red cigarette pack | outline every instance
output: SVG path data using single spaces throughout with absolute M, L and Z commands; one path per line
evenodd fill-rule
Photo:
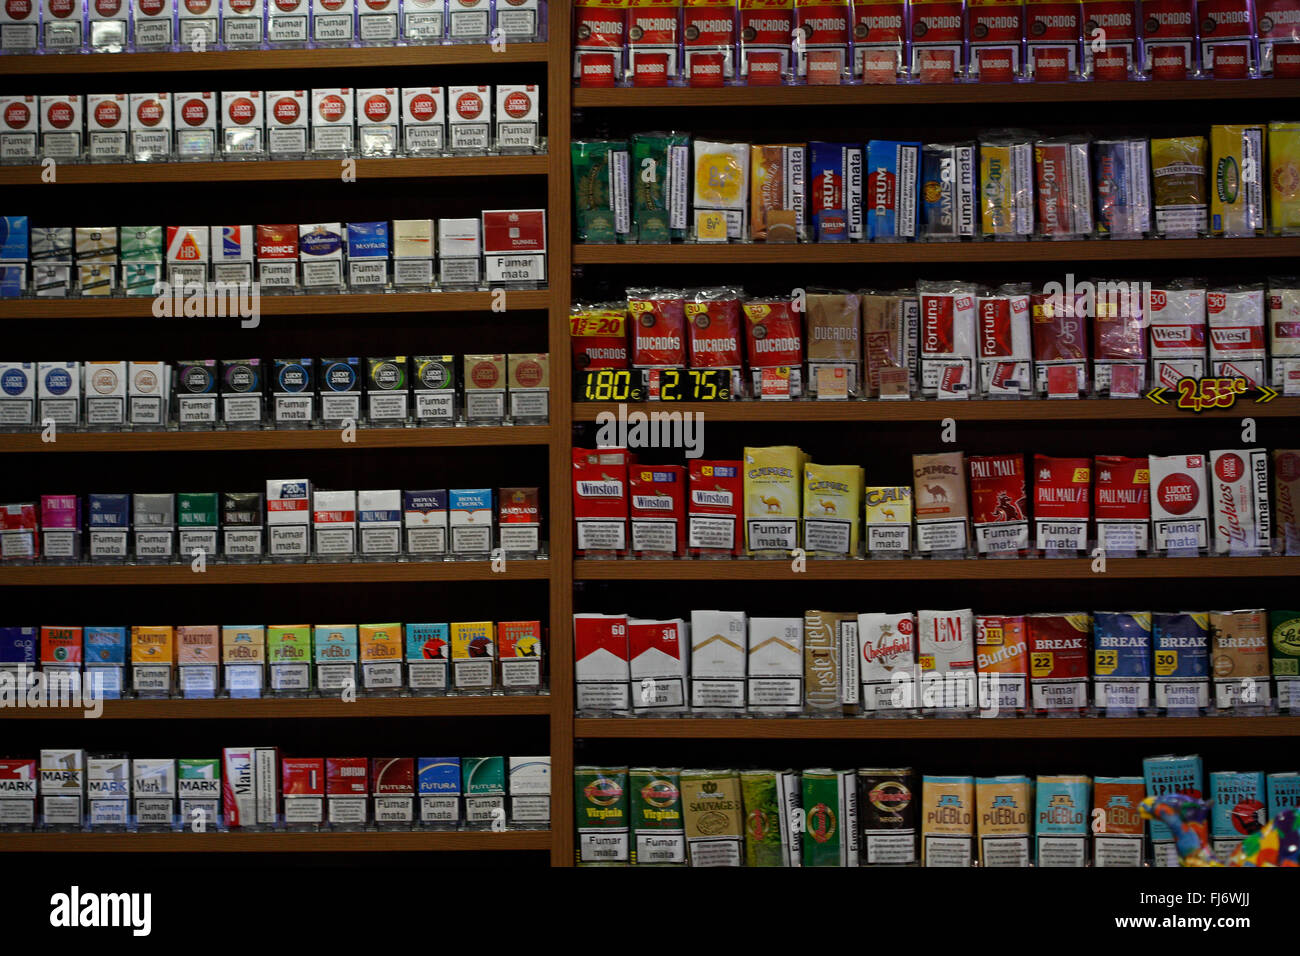
M 683 555 L 685 551 L 685 516 L 686 470 L 681 466 L 637 466 L 630 469 L 630 510 L 633 552 L 663 555 Z
M 326 794 L 332 796 L 368 796 L 368 763 L 366 758 L 326 758 Z
M 574 508 L 578 552 L 581 556 L 587 551 L 624 553 L 627 547 L 626 529 L 629 512 L 628 467 L 634 459 L 623 448 L 572 449 Z
M 718 555 L 725 553 L 739 555 L 742 543 L 739 531 L 743 506 L 743 475 L 740 461 L 708 461 L 697 459 L 690 461 L 690 524 L 689 545 L 693 554 L 707 553 Z
M 689 325 L 690 360 L 692 368 L 739 368 L 744 365 L 740 341 L 741 308 L 739 292 L 729 289 L 700 290 L 692 296 L 692 300 L 685 303 L 685 315 Z
M 325 775 L 324 760 L 319 758 L 283 758 L 281 764 L 281 792 L 285 797 L 304 796 L 323 796 L 325 792 Z
M 683 293 L 669 290 L 628 289 L 628 309 L 632 326 L 632 367 L 637 368 L 686 368 L 685 302 Z
M 1034 459 L 1034 515 L 1036 519 L 1088 519 L 1090 506 L 1089 498 L 1091 470 L 1091 460 L 1087 458 L 1058 458 L 1035 454 Z

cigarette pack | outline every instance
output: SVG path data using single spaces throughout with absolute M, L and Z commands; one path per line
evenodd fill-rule
M 860 314 L 861 308 L 859 295 L 851 293 L 812 293 L 805 296 L 807 319 L 807 353 L 810 394 L 817 399 L 844 399 L 859 397 L 861 376 Z
M 348 279 L 351 288 L 366 288 L 378 291 L 386 286 L 388 274 L 387 263 L 390 251 L 389 224 L 385 221 L 375 222 L 350 222 L 346 224 L 347 237 Z
M 176 655 L 178 670 L 178 686 L 182 697 L 189 699 L 210 699 L 216 697 L 220 686 L 218 670 L 222 657 L 222 644 L 221 635 L 217 626 L 178 626 L 175 633 Z
M 41 822 L 46 829 L 80 829 L 83 822 L 83 806 L 85 795 L 85 752 L 81 750 L 53 749 L 41 749 L 39 756 L 39 789 L 41 800 Z
M 282 763 L 282 785 L 284 820 L 285 826 L 290 829 L 317 828 L 324 823 L 324 802 L 326 782 L 325 761 L 320 758 L 283 758 Z
M 629 859 L 629 784 L 627 767 L 576 766 L 574 772 L 576 846 L 575 855 L 578 865 L 626 865 Z
M 459 757 L 418 757 L 417 762 L 416 785 L 421 825 L 439 828 L 456 828 L 461 820 L 461 770 Z
M 1030 665 L 1027 643 L 1027 622 L 1023 616 L 992 615 L 980 614 L 975 619 L 976 656 L 979 702 L 982 716 L 1018 716 L 1027 710 L 1029 701 L 1028 682 Z
M 489 621 L 474 622 L 452 622 L 450 627 L 453 686 L 458 692 L 472 694 L 490 693 L 495 683 L 495 663 L 496 655 L 495 624 Z
M 1209 619 L 1206 613 L 1157 613 L 1152 615 L 1152 634 L 1156 705 L 1163 713 L 1196 715 L 1208 708 L 1210 691 Z
M 29 427 L 36 423 L 34 419 L 37 393 L 37 366 L 30 362 L 2 362 L 0 366 L 0 415 L 0 428 Z
M 686 470 L 680 466 L 666 465 L 649 469 L 638 465 L 630 470 L 629 482 L 632 552 L 638 556 L 669 557 L 684 555 L 686 546 L 685 497 Z
M 976 178 L 976 147 L 974 143 L 925 144 L 922 149 L 920 179 L 921 237 L 928 240 L 949 240 L 974 238 L 977 232 Z
M 401 91 L 403 151 L 408 155 L 436 155 L 444 151 L 446 140 L 446 99 L 443 87 L 403 87 Z M 407 10 L 408 18 L 414 14 Z
M 133 808 L 137 829 L 144 830 L 171 830 L 176 823 L 177 773 L 176 761 L 172 759 L 136 758 L 131 761 Z
M 422 491 L 402 491 L 403 520 L 405 531 L 405 547 L 408 555 L 445 555 L 447 548 L 448 514 L 447 509 L 447 492 L 443 489 Z
M 688 543 L 693 556 L 712 557 L 724 557 L 740 555 L 741 543 L 738 528 L 743 506 L 743 480 L 741 476 L 742 463 L 737 461 L 708 461 L 696 459 L 690 462 L 690 491 Z
M 1212 477 L 1212 497 L 1214 512 L 1214 552 L 1221 554 L 1254 554 L 1267 553 L 1271 547 L 1272 519 L 1269 496 L 1268 453 L 1266 449 L 1241 449 L 1228 451 L 1211 451 L 1209 464 Z
M 911 553 L 912 547 L 911 527 L 912 523 L 912 488 L 906 487 L 890 486 L 886 487 L 869 487 L 864 489 L 864 531 L 867 554 L 872 557 L 904 556 Z
M 1033 858 L 1030 844 L 1030 821 L 1034 784 L 1025 776 L 978 777 L 975 782 L 980 865 L 986 867 L 1029 867 Z
M 358 128 L 358 151 L 362 157 L 392 157 L 399 151 L 400 108 L 397 88 L 356 89 L 356 108 Z M 394 0 L 375 0 L 376 4 L 392 4 L 396 7 Z M 371 20 L 369 16 L 362 20 Z
M 1143 825 L 1138 808 L 1145 795 L 1145 785 L 1142 777 L 1096 777 L 1093 786 L 1093 817 L 1103 820 L 1104 827 L 1095 831 L 1093 838 L 1093 865 L 1100 867 L 1140 867 L 1143 863 L 1144 850 Z
M 1267 611 L 1259 610 L 1210 612 L 1209 619 L 1211 644 L 1210 655 L 1214 685 L 1215 706 L 1222 710 L 1249 712 L 1267 710 L 1271 703 L 1269 676 Z
M 221 505 L 222 512 L 223 556 L 227 561 L 244 561 L 259 560 L 263 551 L 263 495 L 258 492 L 222 492 Z
M 358 654 L 362 668 L 363 686 L 367 693 L 378 695 L 398 693 L 402 687 L 402 663 L 404 652 L 402 625 L 398 623 L 382 624 L 363 624 L 358 627 Z
M 1006 82 L 1023 78 L 1025 67 L 1022 45 L 1024 38 L 1024 8 L 1021 3 L 1004 0 L 969 0 L 966 27 L 966 38 L 969 54 L 968 74 L 973 78 L 985 82 Z
M 632 691 L 632 708 L 637 711 L 673 711 L 685 708 L 688 676 L 689 629 L 683 619 L 661 620 L 628 619 L 626 629 Z M 600 627 L 598 622 L 583 627 Z M 618 670 L 615 663 L 611 669 Z
M 1053 614 L 1046 613 L 1027 615 L 1032 703 L 1035 712 L 1083 714 L 1088 708 L 1089 642 L 1092 626 L 1090 615 L 1085 613 Z
M 1027 238 L 1034 230 L 1034 191 L 1032 147 L 1028 133 L 1008 132 L 983 135 L 979 142 L 980 169 L 979 184 L 982 236 L 1000 239 Z
M 290 559 L 304 559 L 310 552 L 308 529 L 312 518 L 311 505 L 313 488 L 310 481 L 303 479 L 291 480 L 268 480 L 266 484 L 266 521 L 269 531 L 269 553 L 273 558 Z
M 974 369 L 976 354 L 975 324 L 976 310 L 975 287 L 967 283 L 923 280 L 918 283 L 921 313 L 920 344 L 920 374 L 922 395 L 947 399 L 968 398 L 975 384 Z
M 921 143 L 878 140 L 871 140 L 866 147 L 866 237 L 874 241 L 916 239 L 919 231 L 920 209 Z
M 864 470 L 856 465 L 818 465 L 807 461 L 804 466 L 802 497 L 803 501 L 802 545 L 807 553 L 821 557 L 856 557 L 859 552 L 860 503 L 863 498 Z
M 398 489 L 384 490 L 357 491 L 357 525 L 359 537 L 359 553 L 364 557 L 393 560 L 401 551 L 402 513 L 401 505 L 402 493 Z
M 507 360 L 504 354 L 466 354 L 463 358 L 464 373 L 465 415 L 467 424 L 484 425 L 500 425 L 504 420 L 505 412 Z
M 918 633 L 917 644 L 917 658 L 921 683 L 919 704 L 925 711 L 949 713 L 969 713 L 975 710 L 978 702 L 975 663 L 975 632 L 973 611 L 969 609 L 945 611 L 919 610 L 917 614 Z
M 1167 552 L 1197 552 L 1208 547 L 1208 510 L 1205 457 L 1198 455 L 1151 456 L 1149 460 L 1151 495 L 1151 514 L 1155 532 L 1155 548 Z
M 549 419 L 550 366 L 548 353 L 508 353 L 507 358 L 507 382 L 510 406 L 509 412 L 511 421 L 516 424 L 545 424 Z
M 1145 758 L 1143 762 L 1143 773 L 1147 795 L 1158 797 L 1173 793 L 1178 793 L 1201 800 L 1204 795 L 1204 779 L 1202 762 L 1200 756 L 1173 756 L 1163 755 Z M 1153 862 L 1155 866 L 1173 867 L 1178 865 L 1178 856 L 1175 849 L 1173 833 L 1166 824 L 1158 820 L 1150 820 L 1149 831 L 1153 845 Z
M 806 146 L 801 145 L 756 145 L 750 147 L 751 173 L 750 204 L 750 239 L 773 242 L 793 242 L 807 240 L 805 213 Z
M 747 694 L 749 710 L 753 712 L 798 714 L 803 702 L 803 620 L 799 618 L 772 618 L 754 617 L 749 620 L 747 655 Z
M 679 75 L 678 48 L 681 41 L 681 0 L 628 0 L 627 67 L 628 78 L 633 86 L 660 86 L 677 85 Z
M 37 97 L 33 95 L 12 95 L 0 97 L 0 162 L 11 163 L 35 163 L 37 154 Z M 0 32 L 4 31 L 4 26 L 0 26 Z
M 1108 715 L 1137 715 L 1149 708 L 1152 652 L 1152 622 L 1150 613 L 1128 612 L 1098 612 L 1093 614 L 1093 673 L 1096 705 Z
M 1039 776 L 1036 781 L 1035 833 L 1036 837 L 1036 865 L 1040 867 L 1084 867 L 1087 862 L 1087 836 L 1089 832 L 1090 791 L 1091 780 L 1088 776 L 1072 775 L 1068 776 Z
M 497 624 L 497 646 L 502 686 L 507 694 L 516 693 L 538 694 L 542 681 L 542 649 L 541 626 L 539 621 L 502 621 Z
M 357 670 L 358 656 L 358 628 L 354 625 L 315 625 L 313 633 L 313 651 L 316 664 L 316 684 L 323 696 L 336 696 L 350 692 L 354 694 L 358 690 Z
M 29 759 L 0 759 L 0 830 L 30 830 L 35 826 L 38 777 L 37 761 Z
M 1057 458 L 1036 454 L 1034 458 L 1034 512 L 1036 527 L 1036 547 L 1049 555 L 1074 553 L 1086 551 L 1090 513 L 1091 458 Z
M 910 71 L 913 77 L 921 82 L 951 82 L 964 78 L 967 70 L 964 41 L 966 10 L 964 0 L 912 0 L 909 11 L 912 32 Z
M 124 756 L 87 756 L 86 763 L 87 812 L 89 826 L 96 830 L 125 830 L 130 823 L 131 760 Z
M 86 99 L 87 158 L 93 162 L 127 162 L 129 129 L 132 125 L 130 96 L 123 93 L 110 94 L 87 94 Z M 169 125 L 165 136 L 170 139 Z
M 745 447 L 744 452 L 744 496 L 746 520 L 746 546 L 749 554 L 782 559 L 800 545 L 801 492 L 804 466 L 808 459 L 807 454 L 793 445 L 767 448 Z
M 1288 772 L 1267 774 L 1268 819 L 1274 819 L 1283 810 L 1300 808 L 1300 773 Z
M 450 536 L 450 551 L 453 557 L 470 558 L 486 558 L 493 548 L 494 493 L 490 488 L 450 489 L 448 493 L 448 509 Z
M 799 312 L 790 298 L 776 299 L 748 299 L 743 304 L 746 335 L 746 353 L 748 357 L 754 394 L 762 399 L 785 400 L 801 397 L 802 389 L 803 342 Z
M 801 796 L 804 819 L 801 842 L 801 865 L 805 867 L 855 867 L 859 865 L 858 791 L 855 772 L 816 769 L 803 771 L 801 775 Z
M 1210 201 L 1210 233 L 1217 236 L 1239 237 L 1263 235 L 1266 231 L 1265 186 L 1260 172 L 1266 167 L 1266 128 L 1262 125 L 1215 125 L 1210 129 L 1211 167 L 1215 172 Z M 1241 7 L 1244 15 L 1248 5 L 1246 0 L 1237 0 Z
M 915 774 L 911 768 L 860 768 L 857 773 L 859 811 L 862 822 L 862 856 L 864 865 L 915 864 L 918 805 Z
M 266 630 L 266 653 L 270 668 L 270 688 L 272 693 L 287 696 L 296 696 L 309 692 L 312 686 L 311 677 L 312 647 L 311 628 L 306 625 L 292 626 L 269 626 Z
M 433 219 L 392 220 L 393 284 L 398 287 L 425 288 L 431 287 L 434 281 L 433 260 L 436 251 Z
M 863 711 L 874 715 L 911 712 L 915 710 L 918 678 L 916 617 L 911 613 L 866 613 L 857 615 L 859 669 L 861 680 L 860 702 Z
M 184 160 L 212 160 L 217 151 L 217 118 L 219 107 L 218 95 L 210 90 L 192 93 L 173 93 L 175 140 L 174 146 L 177 158 Z
M 504 827 L 505 815 L 506 776 L 504 758 L 499 756 L 489 757 L 462 757 L 462 786 L 465 796 L 465 821 L 471 828 Z
M 81 94 L 66 95 L 40 95 L 39 100 L 40 126 L 40 152 L 43 157 L 73 161 L 80 161 L 83 151 L 83 118 L 84 100 Z
M 809 213 L 813 229 L 813 240 L 819 242 L 841 242 L 866 239 L 863 207 L 864 151 L 859 144 L 812 142 L 808 144 L 809 170 Z
M 327 821 L 332 829 L 349 830 L 364 828 L 369 820 L 369 785 L 368 762 L 365 757 L 334 757 L 325 759 L 325 788 L 327 808 Z
M 407 356 L 371 357 L 366 359 L 367 422 L 373 427 L 403 427 L 409 416 L 409 365 Z M 377 260 L 376 264 L 382 263 L 386 269 L 386 260 Z M 348 264 L 352 266 L 359 264 L 354 260 Z
M 968 776 L 938 776 L 924 775 L 922 779 L 922 848 L 921 865 L 928 867 L 968 867 L 972 865 L 972 844 L 975 832 L 975 778 Z
M 260 625 L 246 626 L 223 626 L 222 631 L 222 659 L 224 666 L 226 690 L 232 698 L 258 698 L 262 696 L 266 656 L 266 639 L 265 628 Z
M 175 659 L 174 629 L 170 626 L 131 626 L 131 639 L 132 684 L 138 697 L 170 697 L 172 685 L 172 666 Z
M 1103 236 L 1139 238 L 1151 230 L 1151 178 L 1149 160 L 1149 144 L 1145 138 L 1125 139 L 1099 139 L 1094 142 L 1093 180 L 1096 198 L 1097 230 Z M 1107 30 L 1107 55 L 1113 55 L 1110 26 Z M 1087 0 L 1090 6 L 1109 4 L 1113 0 Z M 1098 12 L 1094 18 L 1106 16 L 1112 20 L 1124 15 Z M 1085 55 L 1090 58 L 1094 55 L 1091 42 L 1085 45 Z M 1127 73 L 1127 64 L 1122 69 Z
M 735 770 L 683 770 L 680 775 L 684 823 L 691 867 L 740 866 L 742 861 L 744 830 L 742 818 L 743 807 L 739 777 Z
M 173 154 L 172 109 L 173 103 L 171 94 L 166 92 L 152 93 L 133 93 L 129 95 L 130 111 L 130 121 L 131 153 L 137 162 L 156 162 L 169 160 Z
M 917 543 L 921 553 L 946 552 L 964 554 L 968 546 L 968 512 L 965 468 L 963 454 L 959 452 L 912 456 Z
M 573 453 L 573 484 L 576 545 L 579 554 L 618 554 L 626 551 L 629 499 L 628 480 L 629 454 L 625 449 L 611 448 L 592 450 L 574 448 Z
M 85 644 L 83 654 L 86 664 L 85 680 L 88 687 L 101 699 L 121 699 L 125 683 L 123 673 L 125 667 L 127 638 L 125 627 L 88 626 L 84 630 Z M 0 670 L 4 670 L 4 665 L 0 662 Z
M 973 456 L 967 459 L 970 481 L 971 514 L 974 526 L 977 549 L 982 554 L 1018 556 L 1029 548 L 1028 529 L 1028 514 L 1023 455 Z
M 499 545 L 507 555 L 526 557 L 536 557 L 540 549 L 540 521 L 539 488 L 504 488 L 499 489 L 498 514 Z
M 1226 860 L 1239 850 L 1245 838 L 1260 831 L 1266 822 L 1266 792 L 1265 775 L 1262 771 L 1246 772 L 1221 771 L 1209 773 L 1211 811 L 1209 836 L 1212 849 L 1221 860 Z
M 691 611 L 691 708 L 696 711 L 713 712 L 743 711 L 746 703 L 746 648 L 747 620 L 744 612 L 710 611 Z
M 539 148 L 539 104 L 540 96 L 537 85 L 507 85 L 503 84 L 496 87 L 496 118 L 495 145 L 498 150 L 504 152 L 530 152 Z
M 633 865 L 651 866 L 684 865 L 686 861 L 686 844 L 681 794 L 680 771 L 674 769 L 632 768 L 628 774 L 632 846 L 631 861 Z
M 1265 316 L 1264 289 L 1260 286 L 1234 286 L 1208 292 L 1206 298 L 1210 367 L 1211 376 L 1244 378 L 1249 386 L 1258 387 L 1266 383 Z
M 1300 612 L 1272 609 L 1269 613 L 1269 628 L 1271 644 L 1271 667 L 1276 683 L 1279 709 L 1283 712 L 1294 712 L 1300 708 L 1300 655 Z
M 510 821 L 513 826 L 530 829 L 547 829 L 550 823 L 551 791 L 551 758 L 547 756 L 509 756 L 508 761 L 508 788 L 510 799 Z
M 839 716 L 843 714 L 845 702 L 854 703 L 859 691 L 857 613 L 810 610 L 804 614 L 803 668 L 804 672 L 804 711 L 813 716 Z
M 371 789 L 373 796 L 373 819 L 377 827 L 407 829 L 414 823 L 415 771 L 415 761 L 411 758 L 388 758 L 374 758 L 370 761 Z
M 449 687 L 450 630 L 447 623 L 428 623 L 424 624 L 407 624 L 405 628 L 406 642 L 406 664 L 409 689 L 416 695 L 445 693 Z
M 311 0 L 311 33 L 313 44 L 323 46 L 340 45 L 344 46 L 351 45 L 355 38 L 355 23 L 356 5 L 355 0 Z
M 491 86 L 451 86 L 447 88 L 448 106 L 448 126 L 449 148 L 452 152 L 475 153 L 487 153 L 492 145 L 492 117 Z

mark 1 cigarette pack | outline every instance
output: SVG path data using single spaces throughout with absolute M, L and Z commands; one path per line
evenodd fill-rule
M 806 552 L 821 557 L 855 557 L 859 551 L 859 503 L 863 496 L 864 468 L 854 465 L 821 465 L 807 462 L 803 470 L 803 546 Z
M 975 617 L 977 678 L 981 711 L 996 716 L 1014 716 L 1023 713 L 1028 707 L 1029 658 L 1027 640 L 1027 622 L 1023 616 L 994 615 L 981 614 Z
M 1028 514 L 1023 455 L 973 456 L 966 460 L 970 476 L 971 515 L 974 526 L 977 550 L 982 554 L 1015 556 L 1024 553 L 1029 546 L 1028 529 Z
M 799 713 L 803 703 L 803 620 L 799 618 L 774 618 L 754 617 L 749 620 L 747 678 L 747 698 L 751 712 Z
M 688 512 L 688 544 L 693 556 L 722 558 L 739 555 L 742 548 L 740 525 L 744 498 L 742 471 L 743 465 L 738 461 L 710 461 L 695 459 L 690 462 L 690 500 Z
M 744 612 L 710 611 L 691 611 L 691 705 L 693 709 L 711 711 L 739 711 L 745 709 L 746 697 L 747 618 Z
M 858 615 L 857 624 L 861 686 L 860 704 L 863 711 L 875 714 L 886 714 L 897 711 L 908 712 L 916 707 L 919 676 L 917 669 L 917 636 L 915 615 L 909 612 L 899 613 L 864 613 Z
M 574 614 L 575 661 L 575 705 L 579 711 L 596 712 L 616 712 L 629 710 L 629 656 L 628 619 L 625 615 Z
M 799 532 L 803 470 L 808 457 L 802 450 L 792 446 L 768 448 L 745 447 L 744 452 L 744 491 L 746 522 L 746 544 L 749 554 L 772 557 L 784 557 L 799 546 Z
M 222 791 L 222 807 L 225 824 L 228 828 L 249 829 L 273 828 L 277 821 L 279 806 L 279 756 L 276 748 L 227 748 L 223 750 L 221 777 Z
M 1208 501 L 1204 455 L 1195 455 L 1151 456 L 1149 460 L 1151 495 L 1151 508 L 1156 550 L 1171 552 L 1195 552 L 1206 549 L 1208 544 Z
M 607 767 L 577 766 L 574 770 L 576 842 L 576 862 L 580 865 L 626 865 L 629 860 L 629 778 L 627 767 Z
M 1093 809 L 1091 819 L 1098 820 L 1100 826 L 1093 824 L 1093 865 L 1100 867 L 1137 867 L 1142 865 L 1144 854 L 1144 833 L 1143 822 L 1138 809 L 1146 794 L 1143 777 L 1096 777 L 1093 786 Z
M 1088 613 L 1034 614 L 1027 616 L 1032 702 L 1036 712 L 1064 712 L 1082 714 L 1088 707 L 1089 641 L 1092 623 Z
M 924 709 L 968 713 L 975 710 L 977 702 L 975 662 L 975 632 L 973 611 L 969 609 L 946 611 L 922 610 L 917 611 L 918 634 L 917 651 L 921 685 L 920 704 Z
M 1035 824 L 1037 865 L 1041 867 L 1081 867 L 1086 865 L 1091 780 L 1088 776 L 1070 775 L 1066 776 L 1038 776 L 1036 783 L 1036 805 Z
M 1099 612 L 1093 614 L 1093 672 L 1096 706 L 1107 713 L 1135 715 L 1145 710 L 1150 702 L 1151 660 L 1151 614 L 1135 612 Z
M 66 829 L 78 829 L 82 826 L 86 783 L 85 774 L 86 760 L 84 750 L 42 749 L 39 756 L 39 789 L 41 800 L 41 819 L 45 828 Z
M 92 829 L 115 830 L 125 830 L 130 821 L 131 760 L 124 756 L 92 756 L 86 758 L 86 799 L 89 825 Z
M 968 517 L 964 457 L 961 452 L 925 455 L 913 455 L 914 494 L 918 551 L 923 553 L 944 552 L 964 553 L 968 545 Z
M 742 847 L 744 839 L 743 808 L 739 775 L 733 770 L 683 770 L 680 776 L 684 824 L 691 867 L 738 866 L 742 864 Z
M 632 768 L 628 774 L 632 844 L 631 849 L 631 863 L 635 865 L 685 865 L 687 857 L 679 769 Z
M 1177 792 L 1200 800 L 1204 795 L 1204 777 L 1201 756 L 1177 756 L 1161 755 L 1143 759 L 1143 774 L 1147 796 L 1158 797 Z M 1174 836 L 1168 826 L 1159 820 L 1151 820 L 1148 825 L 1153 847 L 1153 862 L 1155 866 L 1173 867 L 1178 865 L 1178 857 L 1174 844 Z
M 1209 459 L 1214 513 L 1214 552 L 1220 554 L 1252 554 L 1267 553 L 1271 547 L 1272 525 L 1269 491 L 1269 455 L 1267 449 L 1211 450 Z
M 630 657 L 631 703 L 634 710 L 647 712 L 680 710 L 686 707 L 686 691 L 690 645 L 688 626 L 683 619 L 660 620 L 629 619 L 627 623 L 627 641 Z
M 857 771 L 859 813 L 862 825 L 862 861 L 864 865 L 908 865 L 917 863 L 916 839 L 919 798 L 915 773 L 911 768 L 861 768 Z
M 912 488 L 900 486 L 882 486 L 864 488 L 864 531 L 866 551 L 869 556 L 900 557 L 910 554 L 912 549 Z
M 940 776 L 924 775 L 922 782 L 922 866 L 949 867 L 968 867 L 972 865 L 972 846 L 975 830 L 975 778 L 968 776 Z
M 1262 610 L 1212 611 L 1209 616 L 1211 673 L 1213 678 L 1215 706 L 1221 709 L 1267 709 L 1271 702 L 1269 675 L 1267 612 Z
M 980 865 L 986 867 L 1026 867 L 1031 865 L 1033 856 L 1030 845 L 1031 817 L 1034 786 L 1028 777 L 1021 776 L 978 777 L 975 782 Z

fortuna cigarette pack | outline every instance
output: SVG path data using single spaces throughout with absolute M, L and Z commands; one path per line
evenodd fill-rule
M 745 612 L 705 611 L 692 611 L 691 620 L 691 705 L 693 709 L 713 711 L 739 711 L 744 709 L 746 700 L 746 644 L 747 624 Z
M 627 626 L 633 709 L 639 711 L 673 710 L 685 708 L 688 665 L 689 633 L 685 620 L 650 620 L 628 619 Z
M 576 706 L 579 711 L 609 712 L 627 711 L 629 707 L 629 658 L 628 619 L 625 615 L 574 614 Z

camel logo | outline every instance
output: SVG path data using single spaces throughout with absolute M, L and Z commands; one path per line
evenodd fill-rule
M 822 500 L 819 502 L 824 514 L 829 515 L 837 514 L 837 509 L 834 501 L 826 500 Z
M 927 485 L 923 487 L 929 496 L 932 502 L 948 502 L 949 498 L 947 490 L 941 485 Z
M 782 510 L 781 506 L 781 502 L 777 497 L 764 496 L 760 496 L 759 501 L 765 505 L 769 514 L 777 514 Z

